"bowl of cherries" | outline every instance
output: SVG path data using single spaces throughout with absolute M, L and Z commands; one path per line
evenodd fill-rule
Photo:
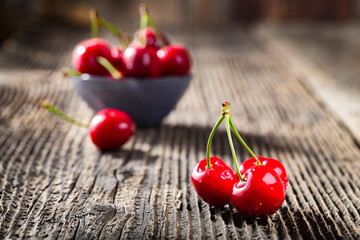
M 92 25 L 92 38 L 84 40 L 76 45 L 72 53 L 72 64 L 74 71 L 67 71 L 66 74 L 72 81 L 74 88 L 83 100 L 95 111 L 107 108 L 119 109 L 128 113 L 135 120 L 137 127 L 144 127 L 158 124 L 174 108 L 189 86 L 191 79 L 191 58 L 188 51 L 183 45 L 170 43 L 167 37 L 157 29 L 145 5 L 141 3 L 140 7 L 141 25 L 130 41 L 126 34 L 104 19 L 94 10 L 89 11 Z M 112 46 L 104 39 L 98 37 L 98 26 L 103 27 L 120 38 L 121 46 Z

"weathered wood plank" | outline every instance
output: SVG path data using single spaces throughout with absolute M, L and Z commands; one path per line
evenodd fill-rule
M 174 111 L 159 126 L 138 130 L 135 136 L 119 150 L 106 153 L 99 153 L 90 142 L 86 130 L 67 124 L 37 106 L 40 100 L 47 99 L 81 121 L 89 121 L 93 113 L 74 92 L 71 85 L 59 72 L 62 66 L 69 65 L 72 46 L 85 36 L 86 31 L 65 26 L 64 25 L 34 25 L 8 43 L 10 47 L 0 50 L 0 99 L 0 238 L 111 239 L 205 239 L 320 239 L 359 238 L 360 210 L 360 150 L 354 139 L 355 133 L 351 134 L 343 125 L 342 120 L 317 99 L 304 82 L 310 73 L 317 72 L 311 79 L 335 83 L 339 81 L 331 70 L 331 66 L 347 74 L 348 84 L 356 86 L 354 65 L 340 67 L 320 54 L 325 47 L 315 46 L 320 57 L 314 62 L 314 53 L 309 59 L 300 50 L 301 37 L 275 36 L 274 32 L 249 31 L 239 28 L 223 29 L 216 31 L 170 31 L 171 37 L 189 46 L 194 62 L 194 77 L 189 89 Z M 242 216 L 230 204 L 222 208 L 211 208 L 199 198 L 191 185 L 190 176 L 194 164 L 205 157 L 206 140 L 220 112 L 220 103 L 226 100 L 231 102 L 234 122 L 243 137 L 258 155 L 273 157 L 282 161 L 288 171 L 289 185 L 285 202 L 277 213 L 267 219 L 254 219 Z M 214 138 L 212 152 L 233 166 L 223 125 Z M 235 145 L 239 162 L 250 157 L 237 141 Z M 288 63 L 289 53 L 300 63 L 296 72 Z M 318 68 L 323 63 L 330 64 L 329 68 Z M 354 61 L 357 55 L 356 51 L 350 55 Z M 26 50 L 24 55 L 18 53 Z
M 301 26 L 296 26 L 297 31 L 281 31 L 281 29 L 268 30 L 264 27 L 259 31 L 260 37 L 266 39 L 268 47 L 279 54 L 284 65 L 288 67 L 296 77 L 300 79 L 314 96 L 320 101 L 349 128 L 357 142 L 360 143 L 360 97 L 359 92 L 360 86 L 360 82 L 358 78 L 359 68 L 360 51 L 358 51 L 360 45 L 358 39 L 359 34 L 358 27 L 354 26 L 348 27 L 338 27 L 336 30 L 328 26 L 321 28 L 322 27 L 305 28 Z

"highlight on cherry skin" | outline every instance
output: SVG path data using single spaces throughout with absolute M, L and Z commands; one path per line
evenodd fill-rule
M 212 206 L 223 206 L 229 203 L 231 199 L 232 192 L 234 184 L 238 181 L 238 177 L 228 165 L 224 161 L 219 158 L 215 157 L 211 157 L 210 160 L 212 167 L 210 168 L 207 167 L 207 160 L 206 158 L 197 163 L 194 168 L 191 175 L 191 180 L 194 187 L 198 195 L 207 203 Z

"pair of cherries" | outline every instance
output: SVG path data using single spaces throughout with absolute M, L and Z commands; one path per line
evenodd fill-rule
M 90 124 L 85 124 L 78 121 L 70 117 L 64 113 L 60 111 L 51 105 L 46 101 L 42 102 L 42 106 L 65 120 L 75 125 L 82 127 L 88 128 L 89 134 L 92 141 L 94 145 L 102 151 L 112 150 L 116 149 L 120 147 L 128 141 L 134 134 L 136 130 L 136 126 L 135 122 L 129 114 L 123 111 L 109 108 L 101 110 L 97 112 L 90 122 Z
M 223 206 L 231 202 L 238 212 L 246 216 L 259 217 L 265 217 L 274 214 L 280 207 L 285 199 L 285 194 L 287 186 L 288 180 L 285 168 L 278 160 L 264 157 L 257 157 L 246 144 L 235 128 L 230 115 L 230 104 L 224 101 L 221 116 L 211 132 L 207 143 L 206 158 L 197 163 L 192 171 L 191 178 L 192 183 L 197 193 L 204 201 L 213 206 Z M 222 159 L 215 157 L 210 157 L 210 150 L 213 137 L 219 125 L 225 118 L 226 122 L 226 130 L 236 169 L 236 174 Z M 234 147 L 232 142 L 230 129 L 233 131 L 239 140 L 253 157 L 245 161 L 239 166 L 237 162 Z
M 74 48 L 72 55 L 72 64 L 74 69 L 79 72 L 97 75 L 110 75 L 116 79 L 123 77 L 148 77 L 152 78 L 161 76 L 176 75 L 185 75 L 189 74 L 191 64 L 190 55 L 184 46 L 178 44 L 170 45 L 166 36 L 157 29 L 150 15 L 146 6 L 140 4 L 141 23 L 141 27 L 134 35 L 133 41 L 129 43 L 127 36 L 110 23 L 106 21 L 95 12 L 91 12 L 90 16 L 92 23 L 93 38 L 82 41 Z M 121 38 L 122 42 L 122 46 L 112 47 L 103 39 L 97 37 L 97 30 L 99 24 Z

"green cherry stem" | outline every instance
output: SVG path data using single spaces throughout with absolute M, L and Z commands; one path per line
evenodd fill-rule
M 147 7 L 144 3 L 142 4 L 141 4 L 139 8 L 140 16 L 140 29 L 139 33 L 140 35 L 139 37 L 140 43 L 142 46 L 146 46 L 146 41 L 147 41 L 146 37 L 145 32 L 146 27 L 149 25 L 149 16 L 147 13 Z
M 98 15 L 96 10 L 95 9 L 91 9 L 89 12 L 89 16 L 91 23 L 91 37 L 93 38 L 97 38 L 98 36 L 98 26 L 99 24 L 97 18 L 98 18 L 97 14 Z
M 63 75 L 66 77 L 80 77 L 81 75 L 81 73 L 77 71 L 71 70 L 66 68 L 62 70 Z
M 257 165 L 261 165 L 261 163 L 257 157 L 253 152 L 247 145 L 238 132 L 235 127 L 232 121 L 231 116 L 229 116 L 229 121 L 231 128 L 235 134 L 238 139 L 241 143 L 247 150 L 252 157 L 256 159 Z
M 143 16 L 145 24 L 146 27 L 150 27 L 156 32 L 158 31 L 157 27 L 150 14 L 149 15 L 149 10 L 147 6 L 145 5 L 147 4 L 141 4 L 139 9 L 140 11 L 140 15 Z
M 212 165 L 210 161 L 210 156 L 211 144 L 215 133 L 217 129 L 221 123 L 224 119 L 224 117 L 222 114 L 220 117 L 213 128 L 209 136 L 206 149 L 207 168 L 208 169 L 212 168 Z
M 240 172 L 238 164 L 234 147 L 231 135 L 230 124 L 230 111 L 229 104 L 228 102 L 224 102 L 223 105 L 223 109 L 226 109 L 226 111 L 223 111 L 223 114 L 225 118 L 226 122 L 226 127 L 227 135 L 229 143 L 233 158 L 236 170 L 237 173 L 241 181 L 244 181 L 244 178 Z
M 140 5 L 139 10 L 141 18 L 140 23 L 141 23 L 140 28 L 141 30 L 147 28 L 145 27 L 149 27 L 153 29 L 155 33 L 156 39 L 160 39 L 164 46 L 165 44 L 165 43 L 162 37 L 161 37 L 157 27 L 150 14 L 149 15 L 149 10 L 146 4 L 144 4 L 144 3 Z
M 112 24 L 104 19 L 100 17 L 97 18 L 99 24 L 116 36 L 119 37 L 122 42 L 125 48 L 126 47 L 129 45 L 129 41 L 128 36 Z
M 88 128 L 89 126 L 89 125 L 78 121 L 70 117 L 64 113 L 57 109 L 53 106 L 47 101 L 43 101 L 41 104 L 42 107 L 47 109 L 48 110 L 66 121 L 71 123 L 80 127 Z
M 105 68 L 111 74 L 114 79 L 120 79 L 122 77 L 122 73 L 117 70 L 106 58 L 98 56 L 97 58 L 96 56 L 96 61 Z
M 92 37 L 98 37 L 98 29 L 99 25 L 103 27 L 116 36 L 119 37 L 124 47 L 126 47 L 129 45 L 129 41 L 128 36 L 119 29 L 116 27 L 111 23 L 107 21 L 103 18 L 99 16 L 99 14 L 95 9 L 91 9 L 89 13 L 90 18 L 91 22 Z

